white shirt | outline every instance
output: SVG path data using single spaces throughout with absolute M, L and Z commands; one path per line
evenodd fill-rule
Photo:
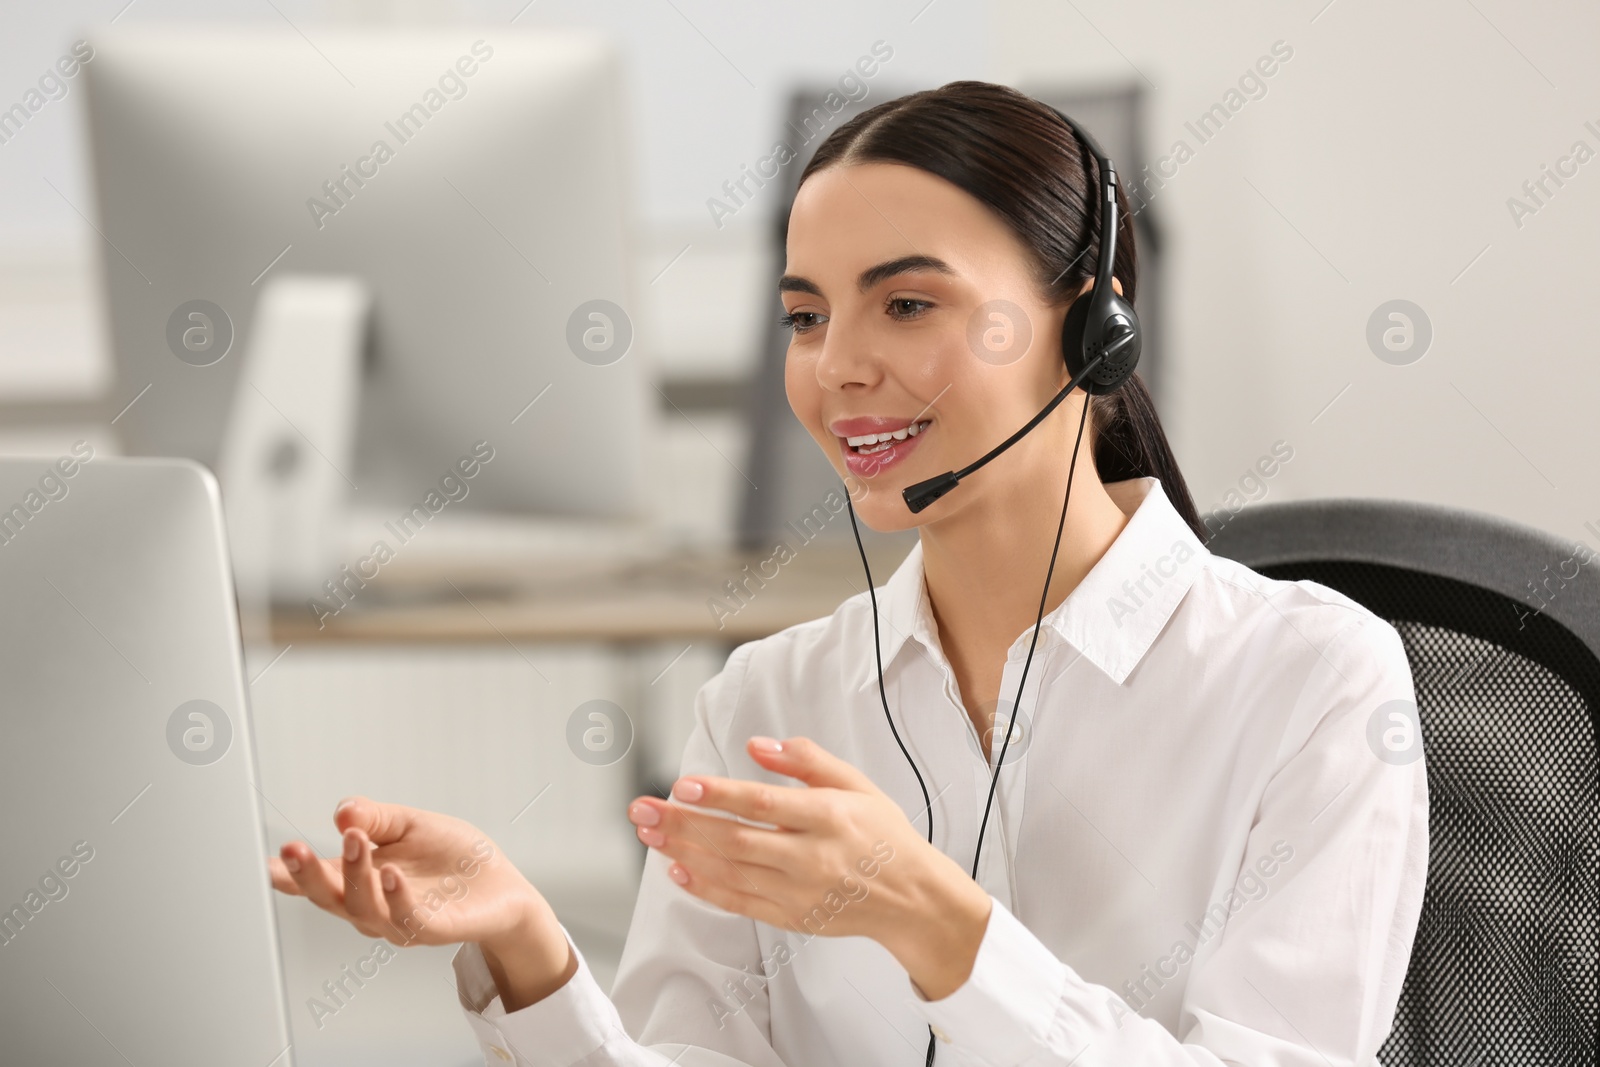
M 1413 678 L 1397 630 L 1356 602 L 1314 581 L 1278 582 L 1206 550 L 1151 477 L 1106 486 L 1130 521 L 1081 583 L 1044 622 L 987 829 L 978 878 L 994 903 L 969 979 L 945 999 L 925 1001 L 890 953 L 872 939 L 791 933 L 705 904 L 667 877 L 668 858 L 651 849 L 610 999 L 582 960 L 569 983 L 544 1000 L 506 1015 L 476 945 L 465 945 L 454 960 L 461 1003 L 492 1064 L 797 1066 L 922 1065 L 931 1024 L 941 1064 L 1369 1066 L 1390 1030 L 1422 905 L 1427 858 L 1427 789 L 1415 723 Z M 827 616 L 739 646 L 700 692 L 680 771 L 799 784 L 758 767 L 744 751 L 750 735 L 807 736 L 867 773 L 927 833 L 921 792 L 886 723 L 876 687 L 870 604 L 864 591 Z M 885 687 L 898 730 L 934 797 L 935 845 L 969 871 L 991 774 L 936 634 L 917 545 L 880 591 Z M 1010 646 L 991 758 L 998 757 L 1033 626 Z M 1016 574 L 1016 581 L 1042 586 L 1043 574 Z

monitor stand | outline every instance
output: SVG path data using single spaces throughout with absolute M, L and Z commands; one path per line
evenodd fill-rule
M 370 319 L 371 293 L 356 276 L 282 274 L 268 280 L 258 300 L 219 461 L 219 475 L 235 571 L 245 647 L 269 645 L 271 601 L 333 592 L 323 587 L 341 579 L 337 554 L 350 495 L 354 490 L 354 443 L 363 354 Z

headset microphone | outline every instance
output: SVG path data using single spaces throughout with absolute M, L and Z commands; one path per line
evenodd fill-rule
M 1130 303 L 1114 290 L 1112 283 L 1118 221 L 1115 172 L 1112 162 L 1081 127 L 1058 109 L 1052 108 L 1099 163 L 1101 218 L 1100 254 L 1093 288 L 1075 299 L 1065 318 L 1062 333 L 1062 355 L 1071 380 L 1032 420 L 995 448 L 967 466 L 915 484 L 903 490 L 903 497 L 910 511 L 917 514 L 954 488 L 959 481 L 1011 447 L 1040 423 L 1081 383 L 1087 394 L 1100 395 L 1114 391 L 1132 375 L 1140 355 L 1141 335 L 1138 319 Z M 1038 639 L 1062 535 L 1078 453 L 1088 416 L 1089 402 L 1086 396 L 1071 458 L 1061 514 L 1029 651 L 993 774 L 980 827 L 970 877 L 977 880 L 978 862 L 999 776 L 1014 729 L 1016 716 Z M 898 733 L 887 701 L 879 636 L 879 616 L 873 580 L 848 492 L 846 499 L 872 605 L 874 642 L 880 698 L 890 729 L 919 782 L 928 818 L 927 839 L 932 845 L 934 837 L 933 812 L 925 782 Z M 931 1027 L 924 1065 L 932 1067 L 937 1049 Z
M 963 478 L 976 471 L 1019 441 L 1055 409 L 1105 357 L 1098 356 L 1081 371 L 1033 418 L 1010 437 L 980 458 L 959 471 L 948 472 L 914 484 L 904 489 L 902 495 L 912 513 L 918 513 L 947 493 Z M 1118 344 L 1127 344 L 1130 338 L 1123 338 Z

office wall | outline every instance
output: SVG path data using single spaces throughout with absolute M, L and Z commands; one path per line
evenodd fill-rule
M 1167 423 L 1199 504 L 1212 508 L 1280 438 L 1295 457 L 1267 482 L 1269 499 L 1340 495 L 1412 498 L 1492 512 L 1600 547 L 1600 445 L 1593 416 L 1600 398 L 1600 308 L 1593 296 L 1600 274 L 1600 107 L 1600 10 L 1594 4 L 1435 0 L 1388 5 L 1367 0 L 1226 3 L 993 0 L 994 77 L 1010 82 L 1121 79 L 1141 83 L 1149 94 L 1148 147 L 1171 176 L 1151 197 L 1170 233 L 1172 373 Z M 1378 359 L 1365 336 L 1373 311 L 1399 298 L 1423 309 L 1434 335 L 1423 357 L 1403 366 Z M 1277 41 L 1290 58 L 1262 65 L 1275 73 L 1227 97 Z M 1571 174 L 1537 198 L 1523 188 L 1559 164 Z M 1233 105 L 1202 140 L 1189 126 L 1217 104 Z

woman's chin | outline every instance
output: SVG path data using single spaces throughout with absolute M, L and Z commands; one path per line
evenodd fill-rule
M 860 523 L 876 533 L 890 533 L 917 527 L 924 521 L 922 516 L 911 512 L 901 495 L 899 487 L 886 484 L 872 485 L 867 492 L 853 496 L 851 502 Z

